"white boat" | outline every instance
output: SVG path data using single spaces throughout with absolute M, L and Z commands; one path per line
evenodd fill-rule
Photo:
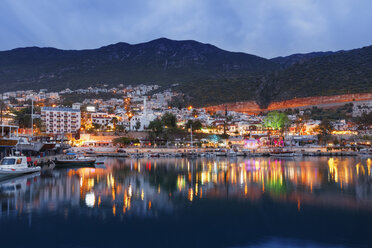
M 364 148 L 366 149 L 361 149 L 359 153 L 360 156 L 365 157 L 372 157 L 372 149 L 370 149 Z
M 22 175 L 31 173 L 38 172 L 41 170 L 41 166 L 33 166 L 33 164 L 27 162 L 27 158 L 28 157 L 24 156 L 14 155 L 16 156 L 8 156 L 3 158 L 0 163 L 0 178 L 7 178 Z

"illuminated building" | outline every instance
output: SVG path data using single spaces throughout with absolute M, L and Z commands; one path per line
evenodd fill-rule
M 43 107 L 41 110 L 41 118 L 45 127 L 45 132 L 48 134 L 53 134 L 74 133 L 81 128 L 81 114 L 80 110 L 69 108 L 63 108 Z

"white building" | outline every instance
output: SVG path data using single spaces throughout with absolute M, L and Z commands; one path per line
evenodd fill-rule
M 80 109 L 82 105 L 83 104 L 77 102 L 72 104 L 72 109 L 80 110 Z
M 158 117 L 151 111 L 147 110 L 147 106 L 146 97 L 144 97 L 143 111 L 140 115 L 136 115 L 131 118 L 130 121 L 130 130 L 133 130 L 142 131 L 146 129 L 150 123 L 152 121 L 156 119 Z M 137 122 L 141 123 L 140 124 L 139 126 L 140 126 L 138 130 L 136 128 Z
M 81 128 L 81 114 L 80 110 L 69 108 L 61 108 L 43 107 L 41 110 L 41 118 L 45 127 L 45 132 L 49 134 L 53 134 L 74 133 Z
M 112 124 L 112 119 L 117 116 L 114 114 L 109 114 L 105 112 L 96 112 L 91 114 L 91 122 L 92 124 L 107 125 Z

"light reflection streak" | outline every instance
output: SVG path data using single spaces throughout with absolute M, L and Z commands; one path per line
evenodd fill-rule
M 336 195 L 337 191 L 355 193 L 357 189 L 364 194 L 358 194 L 358 202 L 370 201 L 372 206 L 372 193 L 367 188 L 372 181 L 371 174 L 371 159 L 360 160 L 356 159 L 352 160 L 338 157 L 338 158 L 324 158 L 316 165 L 310 160 L 303 159 L 297 160 L 286 160 L 262 158 L 237 160 L 231 161 L 227 159 L 194 161 L 190 162 L 184 159 L 172 160 L 168 162 L 151 161 L 154 166 L 150 168 L 150 161 L 124 163 L 118 165 L 114 164 L 104 169 L 80 169 L 67 171 L 66 178 L 58 184 L 42 188 L 45 193 L 34 194 L 34 207 L 39 206 L 42 201 L 39 197 L 45 197 L 46 201 L 58 199 L 66 199 L 70 200 L 74 197 L 76 203 L 83 202 L 84 206 L 91 208 L 97 207 L 103 210 L 109 206 L 114 216 L 131 213 L 131 209 L 142 209 L 149 210 L 166 205 L 170 208 L 174 200 L 184 197 L 190 202 L 216 197 L 242 197 L 249 200 L 258 200 L 264 193 L 276 199 L 291 199 L 301 207 L 320 198 L 318 193 L 330 191 L 340 199 L 346 199 L 344 195 Z M 14 207 L 17 212 L 22 212 L 25 207 L 20 196 L 15 201 Z M 49 204 L 49 209 L 56 209 L 53 205 Z M 354 201 L 355 205 L 356 199 L 352 198 L 347 201 Z M 131 171 L 131 165 L 136 168 Z M 118 208 L 123 210 L 117 212 Z M 187 163 L 187 167 L 182 165 Z

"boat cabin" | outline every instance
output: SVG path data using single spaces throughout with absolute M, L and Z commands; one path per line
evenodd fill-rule
M 23 156 L 10 156 L 2 159 L 0 163 L 0 166 L 15 166 L 13 165 L 19 166 L 28 166 L 27 157 Z

